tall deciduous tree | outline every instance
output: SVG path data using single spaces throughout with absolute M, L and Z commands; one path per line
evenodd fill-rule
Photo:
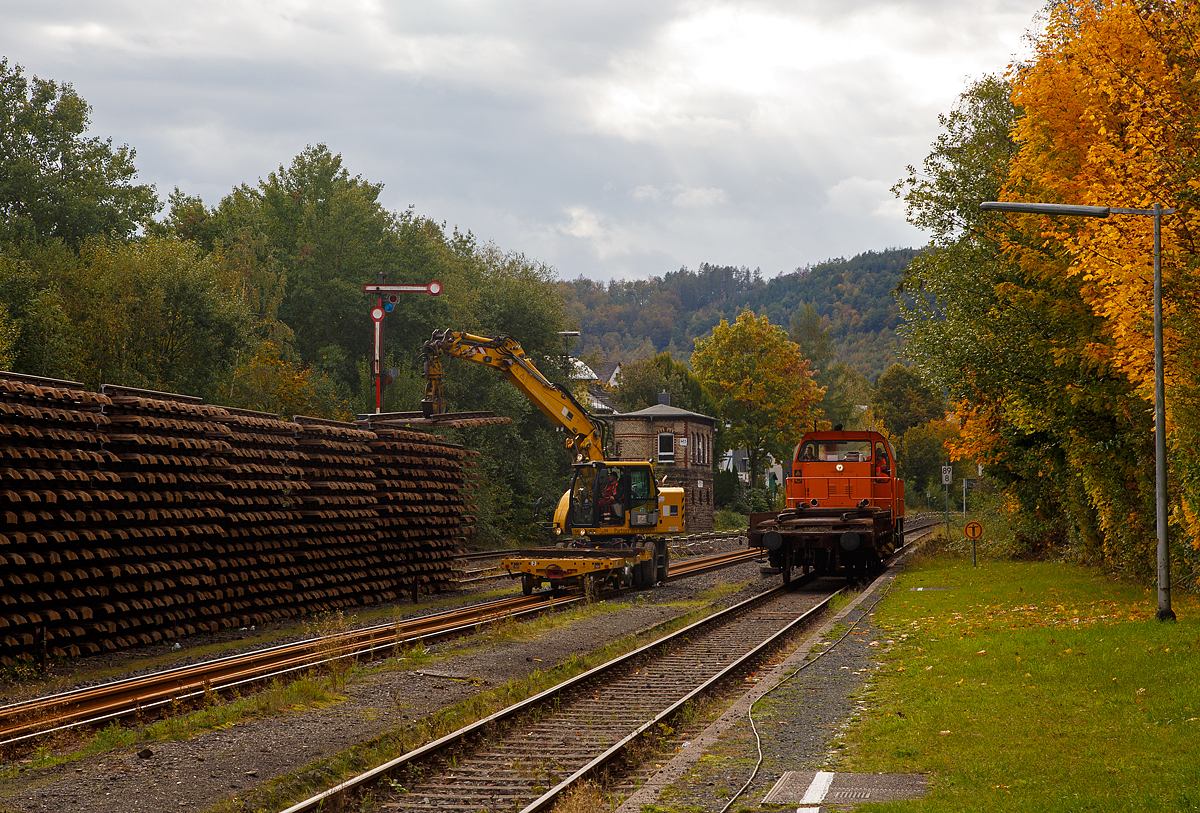
M 212 401 L 223 402 L 238 351 L 248 345 L 250 314 L 234 288 L 232 280 L 222 274 L 216 257 L 204 256 L 193 244 L 171 238 L 149 238 L 125 244 L 100 241 L 87 244 L 82 255 L 83 267 L 63 299 L 65 312 L 72 326 L 72 365 L 77 379 L 93 386 L 108 382 L 197 395 Z
M 697 340 L 692 362 L 697 375 L 717 401 L 723 419 L 729 422 L 725 443 L 730 448 L 746 448 L 753 483 L 759 482 L 768 453 L 777 460 L 789 459 L 793 446 L 815 420 L 815 409 L 824 391 L 813 382 L 811 370 L 798 345 L 788 339 L 786 330 L 747 310 L 732 325 L 725 319 L 713 331 L 712 338 Z
M 1176 491 L 1176 540 L 1184 529 L 1195 547 L 1200 545 L 1200 326 L 1200 212 L 1194 205 L 1200 186 L 1200 86 L 1200 5 L 1194 2 L 1065 1 L 1055 5 L 1034 62 L 1016 78 L 1014 98 L 1027 111 L 1014 132 L 1022 147 L 1013 162 L 1005 188 L 1006 198 L 1148 209 L 1155 202 L 1178 211 L 1164 218 L 1162 231 L 1169 458 Z M 1110 370 L 1130 384 L 1134 398 L 1111 407 L 1138 416 L 1134 421 L 1116 414 L 1118 447 L 1074 447 L 1071 461 L 1087 472 L 1085 493 L 1098 512 L 1107 559 L 1145 571 L 1154 564 L 1152 492 L 1145 480 L 1149 451 L 1143 418 L 1153 400 L 1152 261 L 1153 224 L 1149 217 L 1115 215 L 1104 220 L 1073 218 L 1009 218 L 1027 238 L 1008 243 L 1008 253 L 1027 268 L 1063 272 L 1071 278 L 1083 303 L 1102 324 L 1103 338 L 1069 350 L 1085 365 Z M 1037 248 L 1045 242 L 1059 247 L 1061 262 L 1055 266 Z
M 69 84 L 25 77 L 21 67 L 0 58 L 0 242 L 15 245 L 55 240 L 77 249 L 89 237 L 99 235 L 128 238 L 160 208 L 153 186 L 135 184 L 134 150 L 127 146 L 113 147 L 112 140 L 85 136 L 91 109 Z
M 945 402 L 941 395 L 926 383 L 918 373 L 897 363 L 887 370 L 878 381 L 871 401 L 875 415 L 891 433 L 897 436 L 901 435 L 911 428 L 931 420 L 944 418 Z
M 804 357 L 809 359 L 815 374 L 820 374 L 832 360 L 834 353 L 830 327 L 822 327 L 822 321 L 813 303 L 805 303 L 802 310 L 792 315 L 789 330 L 790 339 L 799 346 Z

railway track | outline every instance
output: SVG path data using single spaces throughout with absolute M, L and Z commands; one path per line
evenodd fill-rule
M 515 811 L 533 813 L 549 810 L 571 788 L 622 760 L 631 746 L 667 726 L 692 701 L 725 685 L 779 649 L 787 638 L 808 625 L 840 590 L 818 597 L 797 589 L 817 580 L 811 576 L 775 588 L 703 620 L 353 778 L 287 809 L 284 813 L 310 813 L 326 809 L 343 809 L 351 798 L 371 789 L 378 809 L 389 811 Z M 921 518 L 905 533 L 910 541 L 924 536 L 938 521 Z M 891 557 L 893 561 L 909 549 L 907 545 Z M 738 551 L 744 561 L 750 551 Z
M 566 790 L 624 758 L 630 746 L 663 730 L 688 703 L 727 685 L 777 651 L 786 639 L 811 623 L 837 591 L 826 591 L 823 596 L 786 588 L 781 585 L 645 646 L 465 728 L 289 808 L 284 813 L 308 813 L 346 803 L 346 797 L 371 787 L 383 811 L 518 811 L 532 813 L 549 809 Z
M 365 659 L 394 652 L 400 647 L 473 632 L 481 625 L 507 618 L 521 618 L 584 601 L 582 595 L 544 592 L 529 596 L 510 597 L 406 621 L 375 625 L 333 636 L 321 637 L 86 688 L 0 706 L 0 748 L 21 747 L 45 736 L 75 728 L 102 724 L 113 720 L 156 713 L 203 697 L 209 693 L 230 693 L 279 679 L 287 679 L 319 665 L 341 659 Z M 736 564 L 757 554 L 743 550 L 679 563 L 670 580 L 685 578 Z M 623 591 L 602 594 L 609 597 Z
M 545 548 L 530 549 L 479 551 L 460 554 L 456 557 L 462 566 L 463 578 L 457 579 L 457 585 L 462 586 L 511 577 L 508 572 L 500 569 L 499 565 L 502 559 L 514 557 L 544 555 Z M 745 530 L 731 532 L 717 532 L 687 535 L 671 541 L 670 548 L 673 561 L 681 557 L 697 555 L 706 548 L 710 549 L 717 544 L 740 541 L 744 543 Z M 472 567 L 478 563 L 483 566 Z
M 0 707 L 0 747 L 9 747 L 72 728 L 95 725 L 126 717 L 150 713 L 204 696 L 208 692 L 226 693 L 281 678 L 339 659 L 363 659 L 382 652 L 394 652 L 398 647 L 475 631 L 479 625 L 510 617 L 520 617 L 579 602 L 580 596 L 556 597 L 548 593 L 527 597 L 512 597 L 398 623 L 376 625 L 333 636 L 312 639 L 44 697 Z

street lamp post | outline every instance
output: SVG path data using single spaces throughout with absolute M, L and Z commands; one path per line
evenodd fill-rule
M 1165 214 L 1173 214 L 1176 209 L 1164 209 L 1158 202 L 1150 209 L 991 201 L 981 203 L 980 207 L 985 210 L 1062 216 L 1107 217 L 1111 214 L 1153 216 L 1154 316 L 1155 365 L 1154 397 L 1155 401 L 1155 445 L 1158 607 L 1156 617 L 1160 620 L 1173 620 L 1177 617 L 1171 608 L 1169 555 L 1167 521 L 1167 477 L 1165 431 L 1165 403 L 1161 268 L 1161 217 Z

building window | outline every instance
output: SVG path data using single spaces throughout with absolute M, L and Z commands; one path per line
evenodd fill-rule
M 674 463 L 674 435 L 670 433 L 660 433 L 658 436 L 658 462 L 663 463 Z

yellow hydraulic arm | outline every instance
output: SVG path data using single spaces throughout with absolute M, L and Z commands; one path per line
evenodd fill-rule
M 445 413 L 446 405 L 442 389 L 441 355 L 449 355 L 496 368 L 543 412 L 571 435 L 565 445 L 573 451 L 576 462 L 604 460 L 603 424 L 593 418 L 569 391 L 545 378 L 529 360 L 518 342 L 507 336 L 488 338 L 457 331 L 434 331 L 432 338 L 423 345 L 424 372 L 426 388 L 422 409 L 426 417 Z

